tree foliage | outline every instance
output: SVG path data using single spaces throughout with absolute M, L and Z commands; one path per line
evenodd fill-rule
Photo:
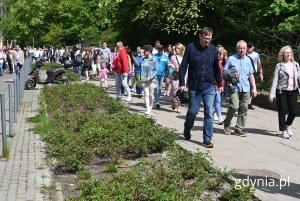
M 214 31 L 214 42 L 230 46 L 234 46 L 237 40 L 242 39 L 254 41 L 269 51 L 273 51 L 283 44 L 289 44 L 296 48 L 299 48 L 300 18 L 300 0 L 267 0 L 263 1 L 257 0 L 191 0 L 120 0 L 5 0 L 5 4 L 8 11 L 7 17 L 2 20 L 0 24 L 6 37 L 11 38 L 15 37 L 22 41 L 30 41 L 33 36 L 42 44 L 46 44 L 65 45 L 76 44 L 82 36 L 89 45 L 97 45 L 102 39 L 114 44 L 118 39 L 130 45 L 152 44 L 154 40 L 159 39 L 165 43 L 188 42 L 193 39 L 200 28 L 204 26 L 211 26 Z

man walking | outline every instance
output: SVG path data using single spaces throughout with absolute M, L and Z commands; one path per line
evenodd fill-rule
M 182 62 L 179 69 L 179 82 L 180 90 L 183 91 L 187 90 L 185 83 L 185 76 L 188 66 L 188 76 L 187 83 L 189 90 L 189 107 L 186 116 L 183 134 L 186 140 L 191 140 L 191 128 L 193 127 L 195 119 L 200 107 L 200 101 L 203 100 L 204 108 L 203 144 L 204 144 L 206 148 L 213 148 L 212 140 L 213 134 L 213 107 L 215 95 L 215 80 L 221 93 L 223 90 L 221 79 L 221 74 L 218 62 L 218 56 L 216 47 L 210 44 L 212 39 L 213 31 L 211 28 L 205 27 L 200 30 L 199 37 L 200 41 L 193 42 L 188 45 L 184 54 Z
M 104 42 L 102 43 L 102 47 L 100 47 L 99 52 L 100 52 L 100 56 L 101 66 L 108 69 L 109 71 L 111 67 L 112 58 L 111 57 L 111 52 L 109 48 L 108 49 L 107 44 L 108 43 Z
M 226 115 L 226 119 L 224 121 L 224 130 L 225 134 L 229 135 L 232 133 L 230 125 L 233 117 L 236 111 L 238 111 L 238 116 L 237 121 L 234 132 L 235 135 L 243 137 L 246 137 L 246 133 L 243 130 L 245 126 L 247 114 L 248 106 L 248 101 L 250 93 L 250 82 L 252 89 L 253 97 L 256 97 L 257 93 L 255 79 L 253 74 L 254 72 L 250 58 L 246 56 L 247 44 L 243 39 L 237 42 L 236 49 L 237 53 L 231 56 L 228 60 L 225 65 L 225 74 L 233 77 L 238 80 L 236 84 L 233 84 L 235 88 L 230 92 L 229 108 Z
M 167 55 L 165 54 L 164 53 L 164 48 L 161 44 L 157 46 L 158 53 L 154 54 L 154 58 L 156 58 L 158 62 L 158 66 L 156 80 L 157 85 L 154 91 L 156 108 L 159 109 L 160 109 L 160 100 L 161 90 L 163 83 L 165 75 L 165 69 L 169 62 L 169 59 Z
M 14 66 L 16 74 L 18 75 L 25 62 L 25 58 L 24 53 L 19 46 L 18 44 L 13 52 L 12 50 L 12 62 Z
M 261 81 L 263 81 L 263 71 L 261 62 L 260 57 L 258 53 L 254 51 L 254 43 L 249 41 L 247 44 L 247 56 L 251 57 L 252 60 L 254 65 L 254 73 L 258 74 L 260 82 Z M 252 102 L 253 94 L 250 92 L 251 93 L 250 96 L 248 104 L 248 109 L 254 110 L 255 109 L 251 103 Z
M 129 102 L 131 101 L 131 94 L 130 89 L 127 82 L 127 78 L 129 70 L 128 67 L 128 58 L 126 50 L 123 46 L 123 43 L 121 42 L 117 42 L 118 54 L 114 62 L 114 68 L 116 75 L 115 74 L 116 90 L 116 99 L 120 99 L 121 91 L 121 85 L 123 85 L 123 86 L 127 92 L 127 94 L 128 96 L 126 101 Z

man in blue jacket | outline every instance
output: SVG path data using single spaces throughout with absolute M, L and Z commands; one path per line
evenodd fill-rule
M 156 108 L 159 109 L 160 109 L 160 100 L 161 90 L 165 74 L 165 69 L 169 62 L 169 59 L 167 55 L 162 52 L 164 52 L 164 48 L 163 45 L 158 45 L 157 47 L 158 53 L 154 54 L 154 58 L 156 58 L 158 62 L 158 66 L 156 80 L 156 86 L 155 91 L 154 91 Z
M 212 39 L 213 31 L 211 28 L 205 27 L 199 31 L 199 41 L 190 43 L 187 47 L 181 64 L 179 70 L 179 82 L 180 90 L 183 91 L 187 90 L 185 79 L 185 75 L 188 68 L 188 75 L 187 84 L 189 91 L 189 106 L 184 125 L 184 132 L 183 134 L 186 140 L 191 140 L 191 128 L 193 127 L 195 119 L 200 107 L 200 101 L 203 100 L 204 108 L 203 145 L 208 148 L 213 148 L 212 140 L 213 132 L 213 108 L 215 93 L 215 82 L 218 86 L 221 93 L 223 90 L 221 79 L 221 74 L 218 62 L 218 56 L 216 47 L 210 44 Z

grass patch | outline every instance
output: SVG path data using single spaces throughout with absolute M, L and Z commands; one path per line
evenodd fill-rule
M 8 159 L 10 158 L 10 153 L 11 149 L 10 151 L 10 145 L 7 143 L 6 143 L 3 149 L 3 156 Z

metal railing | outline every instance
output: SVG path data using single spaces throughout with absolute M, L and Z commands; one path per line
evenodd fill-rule
M 17 121 L 17 117 L 24 94 L 25 84 L 28 77 L 28 74 L 31 68 L 32 58 L 33 57 L 29 57 L 26 61 L 23 66 L 18 73 L 12 83 L 8 83 L 8 123 L 9 133 L 7 134 L 12 135 L 14 132 L 14 125 Z M 7 106 L 5 102 L 6 93 L 0 93 L 1 109 L 1 116 L 2 138 L 2 153 L 4 157 L 5 153 L 5 149 L 7 146 L 7 139 L 6 120 L 7 122 L 6 116 L 6 112 Z

